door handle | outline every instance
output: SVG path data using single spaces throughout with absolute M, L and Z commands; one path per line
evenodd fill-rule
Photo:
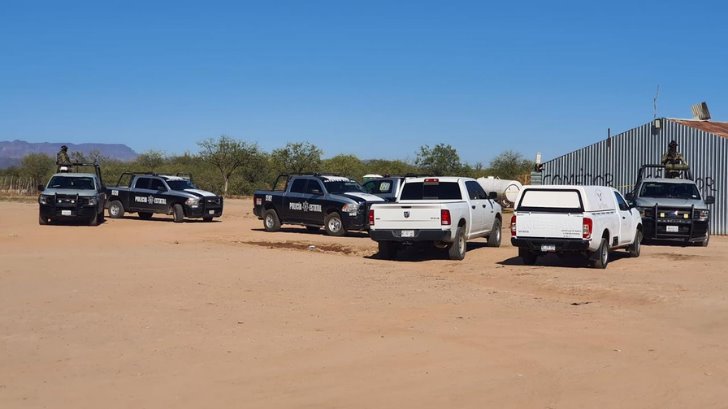
M 482 205 L 483 208 L 486 208 L 486 205 Z
M 472 209 L 475 209 L 477 207 L 474 205 L 472 205 Z

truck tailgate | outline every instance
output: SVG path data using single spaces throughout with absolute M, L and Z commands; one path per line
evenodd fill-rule
M 374 224 L 371 228 L 379 230 L 380 229 L 439 229 L 442 227 L 440 218 L 442 205 L 430 203 L 419 203 L 417 204 L 377 204 L 371 207 L 374 212 Z
M 565 238 L 577 239 L 582 238 L 583 228 L 583 214 L 579 213 L 536 212 L 516 212 L 516 237 L 523 237 Z

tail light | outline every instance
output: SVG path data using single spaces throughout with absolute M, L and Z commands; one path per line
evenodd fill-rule
M 370 209 L 368 215 L 369 225 L 371 226 L 375 224 L 374 211 L 373 209 Z
M 451 225 L 451 218 L 450 211 L 446 209 L 441 209 L 441 225 Z
M 592 219 L 588 218 L 583 218 L 583 224 L 582 237 L 587 240 L 591 239 L 593 227 L 593 223 Z
M 514 238 L 516 235 L 516 215 L 512 215 L 510 225 L 511 234 Z

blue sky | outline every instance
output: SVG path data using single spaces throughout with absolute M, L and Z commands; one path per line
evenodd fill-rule
M 446 143 L 455 147 L 464 161 L 487 163 L 497 154 L 510 148 L 530 158 L 540 150 L 546 160 L 606 137 L 607 127 L 615 134 L 651 120 L 653 113 L 652 100 L 659 83 L 658 116 L 689 118 L 691 104 L 707 100 L 714 120 L 728 121 L 728 24 L 728 6 L 720 2 L 628 2 L 342 1 L 217 2 L 213 1 L 136 1 L 52 2 L 7 0 L 0 3 L 0 140 L 125 143 L 139 152 L 156 149 L 171 154 L 197 151 L 197 141 L 224 134 L 256 143 L 268 151 L 294 141 L 310 141 L 323 149 L 326 157 L 349 152 L 364 158 L 413 159 L 420 145 Z

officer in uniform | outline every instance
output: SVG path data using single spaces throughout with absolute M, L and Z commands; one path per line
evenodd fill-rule
M 62 145 L 59 152 L 57 154 L 57 158 L 56 162 L 59 171 L 62 171 L 65 166 L 67 172 L 72 165 L 72 163 L 67 152 L 68 148 L 66 145 Z
M 688 165 L 682 154 L 677 151 L 678 143 L 673 139 L 668 146 L 668 152 L 662 156 L 662 163 L 665 167 L 666 171 L 666 176 L 669 178 L 679 178 L 681 171 L 688 169 Z

